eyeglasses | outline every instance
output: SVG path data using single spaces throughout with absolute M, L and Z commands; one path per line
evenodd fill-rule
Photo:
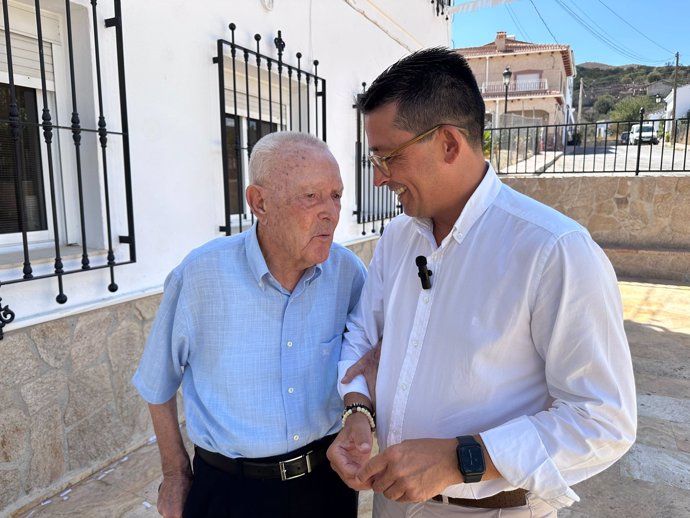
M 382 156 L 370 153 L 367 159 L 387 177 L 390 177 L 391 175 L 388 165 L 389 160 L 399 155 L 406 148 L 422 140 L 426 137 L 430 135 L 443 126 L 448 125 L 454 125 L 442 123 L 437 125 L 405 142 L 386 155 Z M 463 128 L 455 126 L 458 129 L 467 137 L 467 131 Z

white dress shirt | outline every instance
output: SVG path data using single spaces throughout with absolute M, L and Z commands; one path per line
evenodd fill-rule
M 491 166 L 447 237 L 437 247 L 429 220 L 399 216 L 388 225 L 376 248 L 358 306 L 349 318 L 339 366 L 340 376 L 382 336 L 383 342 L 377 382 L 377 431 L 380 449 L 411 438 L 448 438 L 479 433 L 502 479 L 450 486 L 442 492 L 449 497 L 480 498 L 521 487 L 558 509 L 579 500 L 570 486 L 605 469 L 622 456 L 633 443 L 636 431 L 636 401 L 631 359 L 623 325 L 622 306 L 615 274 L 606 256 L 583 227 L 558 212 L 501 184 Z M 414 258 L 424 254 L 431 272 L 431 289 L 422 289 Z M 340 385 L 341 396 L 348 392 L 368 392 L 361 376 L 348 385 Z

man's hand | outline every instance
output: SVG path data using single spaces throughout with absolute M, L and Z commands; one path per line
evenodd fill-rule
M 381 348 L 382 340 L 379 340 L 375 347 L 369 351 L 353 365 L 347 370 L 341 381 L 344 384 L 350 383 L 357 375 L 364 375 L 371 398 L 372 405 L 375 407 L 375 393 L 378 368 L 381 352 Z
M 463 482 L 458 466 L 456 454 L 457 439 L 415 439 L 403 441 L 399 444 L 388 447 L 384 452 L 372 458 L 357 476 L 360 485 L 372 487 L 374 491 L 381 493 L 388 499 L 404 502 L 421 502 L 441 493 L 447 486 Z
M 164 475 L 163 481 L 159 489 L 157 504 L 157 509 L 160 515 L 166 518 L 182 518 L 183 511 L 185 502 L 192 485 L 192 475 Z
M 371 455 L 373 436 L 367 416 L 357 412 L 347 418 L 345 425 L 327 451 L 327 456 L 333 469 L 349 487 L 355 490 L 364 490 L 372 488 L 369 484 L 360 482 L 357 475 L 369 459 Z
M 190 460 L 184 445 L 178 422 L 176 394 L 170 400 L 162 404 L 148 404 L 160 454 L 163 477 L 163 481 L 159 489 L 157 504 L 158 512 L 166 518 L 182 518 L 185 501 L 192 485 L 193 476 Z

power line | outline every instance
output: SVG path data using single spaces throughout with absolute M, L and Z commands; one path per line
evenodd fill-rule
M 620 54 L 632 59 L 637 60 L 644 59 L 640 56 L 638 56 L 616 43 L 612 41 L 606 36 L 598 32 L 588 24 L 576 13 L 561 0 L 556 0 L 557 4 L 570 16 L 582 26 L 587 31 L 597 39 L 611 48 Z
M 514 12 L 512 8 L 509 4 L 505 4 L 506 9 L 508 12 L 511 18 L 522 35 L 523 39 L 530 41 L 531 39 L 529 35 L 522 25 Z
M 650 61 L 650 60 L 641 55 L 637 55 L 633 52 L 628 50 L 624 43 L 622 43 L 614 38 L 606 29 L 602 27 L 594 20 L 590 17 L 584 9 L 575 2 L 574 7 L 579 10 L 584 17 L 600 31 L 597 34 L 603 38 L 610 40 L 611 43 L 615 45 L 616 50 L 621 50 L 625 52 L 628 57 L 641 61 Z
M 530 0 L 530 2 L 537 13 L 540 19 L 547 30 L 554 40 L 557 45 L 559 43 L 558 42 L 556 38 L 553 34 L 539 11 L 533 1 L 534 0 Z
M 626 47 L 619 44 L 604 34 L 599 32 L 590 25 L 561 0 L 556 0 L 557 4 L 586 30 L 601 42 L 608 46 L 613 50 L 618 53 L 633 60 L 651 63 L 661 63 L 665 60 L 652 60 L 628 50 Z M 605 32 L 603 28 L 601 30 Z
M 658 47 L 665 51 L 671 53 L 669 54 L 674 54 L 674 52 L 660 45 L 651 39 L 622 17 L 607 5 L 601 0 L 596 0 L 617 17 L 642 36 L 649 41 Z

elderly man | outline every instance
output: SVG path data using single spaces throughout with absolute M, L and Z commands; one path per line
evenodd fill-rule
M 163 476 L 157 508 L 165 518 L 234 517 L 356 517 L 358 495 L 341 481 L 326 461 L 326 450 L 341 425 L 342 402 L 337 391 L 337 365 L 347 315 L 357 302 L 366 272 L 356 255 L 332 242 L 339 215 L 343 187 L 337 163 L 324 142 L 306 134 L 283 132 L 267 135 L 254 146 L 249 164 L 250 182 L 245 197 L 258 223 L 245 233 L 213 240 L 190 253 L 166 279 L 164 297 L 133 382 L 149 407 L 160 450 Z M 196 449 L 192 468 L 178 426 L 176 391 L 182 385 L 187 432 Z
M 482 153 L 485 106 L 467 61 L 452 50 L 436 48 L 411 54 L 382 73 L 358 101 L 365 115 L 376 185 L 394 190 L 405 212 L 388 224 L 375 250 L 360 302 L 349 318 L 340 367 L 345 370 L 383 337 L 376 391 L 376 422 L 380 453 L 369 460 L 373 410 L 365 384 L 358 378 L 341 389 L 345 397 L 344 428 L 328 451 L 331 463 L 352 488 L 373 487 L 375 518 L 482 516 L 487 517 L 548 517 L 579 499 L 570 486 L 603 470 L 620 458 L 634 441 L 636 429 L 635 387 L 615 274 L 607 258 L 583 227 L 557 212 L 503 185 Z

